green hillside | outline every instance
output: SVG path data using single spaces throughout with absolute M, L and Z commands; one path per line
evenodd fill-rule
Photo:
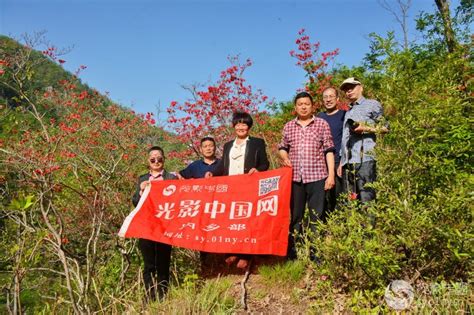
M 27 43 L 21 44 L 15 40 L 0 34 L 0 59 L 7 63 L 1 66 L 5 72 L 0 78 L 0 103 L 8 109 L 16 109 L 18 118 L 25 119 L 30 119 L 32 115 L 24 115 L 26 110 L 31 109 L 32 102 L 42 119 L 62 119 L 59 107 L 55 106 L 48 106 L 44 108 L 45 103 L 40 100 L 47 93 L 53 94 L 65 90 L 72 90 L 78 93 L 84 93 L 95 96 L 94 110 L 101 111 L 107 111 L 109 107 L 117 108 L 117 113 L 126 113 L 134 115 L 130 109 L 119 104 L 115 104 L 106 96 L 99 93 L 81 81 L 80 77 L 67 71 L 61 66 L 60 57 L 53 53 L 60 53 L 55 49 L 52 53 L 48 53 L 48 48 L 43 46 L 44 51 L 30 49 L 28 45 L 38 45 L 44 41 L 43 37 L 26 38 Z M 3 121 L 0 130 L 5 130 L 0 133 L 0 139 L 12 135 L 7 135 L 6 131 L 10 125 L 8 121 L 12 118 L 11 111 L 4 111 L 2 117 Z M 157 135 L 155 141 L 159 142 L 172 136 L 160 128 L 155 128 Z M 173 144 L 164 143 L 169 151 L 176 151 L 180 147 Z
M 58 64 L 49 59 L 43 54 L 36 50 L 29 50 L 15 40 L 4 35 L 0 35 L 0 59 L 4 60 L 6 56 L 10 56 L 17 55 L 18 57 L 22 56 L 22 59 L 18 58 L 16 61 L 19 63 L 27 61 L 27 65 L 22 69 L 18 66 L 18 72 L 13 74 L 23 83 L 21 89 L 30 94 L 36 92 L 45 91 L 49 89 L 56 89 L 62 80 L 71 80 L 74 76 L 65 70 Z M 7 74 L 1 77 L 8 85 L 3 84 L 0 88 L 0 101 L 7 102 L 9 106 L 17 106 L 22 104 L 15 86 L 13 78 Z M 79 89 L 91 92 L 90 88 L 77 79 L 77 85 Z

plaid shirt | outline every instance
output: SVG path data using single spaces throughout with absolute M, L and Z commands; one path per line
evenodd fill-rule
M 289 151 L 289 157 L 293 167 L 293 181 L 308 183 L 320 180 L 326 178 L 328 174 L 326 163 L 325 154 L 330 151 L 334 151 L 334 145 L 329 124 L 321 118 L 313 117 L 313 120 L 305 127 L 299 124 L 297 118 L 288 122 L 284 127 L 283 132 L 283 137 L 278 149 Z

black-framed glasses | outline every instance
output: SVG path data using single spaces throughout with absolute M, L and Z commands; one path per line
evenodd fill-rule
M 150 157 L 149 162 L 153 164 L 156 163 L 163 163 L 164 159 L 161 157 L 157 157 L 159 158 L 151 158 Z

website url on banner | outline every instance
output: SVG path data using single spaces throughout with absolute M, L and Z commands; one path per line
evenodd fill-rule
M 244 243 L 257 244 L 257 238 L 247 238 L 249 237 L 243 238 L 236 237 L 220 236 L 213 236 L 208 238 L 201 236 L 191 236 L 187 234 L 179 233 L 165 232 L 164 235 L 165 236 L 171 239 L 171 238 L 178 239 L 193 240 L 202 244 L 205 243 L 220 243 L 231 244 L 233 245 L 239 243 Z

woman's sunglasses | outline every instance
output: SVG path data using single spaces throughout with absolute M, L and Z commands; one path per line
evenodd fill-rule
M 155 163 L 163 163 L 164 159 L 161 157 L 157 158 L 151 158 L 149 161 L 154 164 Z

